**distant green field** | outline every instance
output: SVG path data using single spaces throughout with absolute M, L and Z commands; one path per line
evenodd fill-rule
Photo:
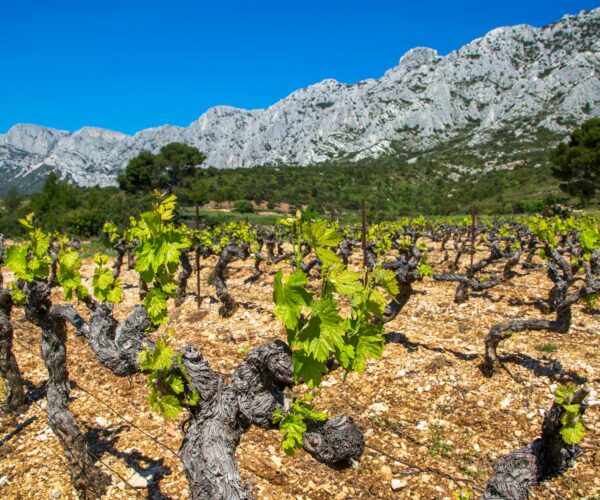
M 285 214 L 277 215 L 269 214 L 263 215 L 259 213 L 254 213 L 244 214 L 236 212 L 228 212 L 206 208 L 201 208 L 199 211 L 201 225 L 202 224 L 212 225 L 231 222 L 244 221 L 254 224 L 261 225 L 270 225 L 275 224 L 278 218 L 286 216 Z M 195 207 L 181 207 L 180 212 L 185 224 L 190 227 L 194 227 L 195 221 Z

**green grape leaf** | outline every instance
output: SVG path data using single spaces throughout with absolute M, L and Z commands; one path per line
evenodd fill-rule
M 313 249 L 326 246 L 335 247 L 340 243 L 342 238 L 338 230 L 332 227 L 325 220 L 319 220 L 303 224 L 303 235 Z
M 11 291 L 11 297 L 14 304 L 18 306 L 24 306 L 26 303 L 26 296 L 24 292 L 15 286 L 14 287 L 15 282 L 8 284 L 14 286 L 9 286 L 9 287 Z
M 188 396 L 185 402 L 188 406 L 196 406 L 200 400 L 200 396 L 199 394 L 196 390 L 192 390 L 190 394 Z
M 25 281 L 31 281 L 34 277 L 33 273 L 29 271 L 27 260 L 27 248 L 24 246 L 11 246 L 6 251 L 5 264 L 8 269 L 12 271 L 17 279 L 21 279 Z
M 182 412 L 182 407 L 180 402 L 176 396 L 170 395 L 166 395 L 158 398 L 158 411 L 163 417 L 168 418 L 175 418 Z
M 140 351 L 137 360 L 141 371 L 167 370 L 171 368 L 175 354 L 171 347 L 168 345 L 168 341 L 161 337 L 156 343 L 154 349 L 148 349 Z
M 324 265 L 328 265 L 333 264 L 340 263 L 340 260 L 336 253 L 331 250 L 327 248 L 321 247 L 316 247 L 315 251 L 318 257 Z
M 566 444 L 576 444 L 581 443 L 585 435 L 585 430 L 583 424 L 579 421 L 575 421 L 572 425 L 566 426 L 563 425 L 560 430 L 561 436 Z
M 599 248 L 600 244 L 600 232 L 597 228 L 593 227 L 589 227 L 583 230 L 582 230 L 579 236 L 580 243 L 585 252 L 590 252 L 595 249 Z
M 153 324 L 157 325 L 166 323 L 168 321 L 167 310 L 167 300 L 169 296 L 159 288 L 152 288 L 147 294 L 144 300 L 144 305 Z
M 382 287 L 388 294 L 392 296 L 396 296 L 399 292 L 398 283 L 395 274 L 392 270 L 386 269 L 379 267 L 374 267 L 372 275 L 375 280 L 376 284 Z
M 318 387 L 320 384 L 323 376 L 327 369 L 325 363 L 315 359 L 302 350 L 297 350 L 292 353 L 295 376 L 297 380 L 302 380 L 311 387 Z
M 433 271 L 432 267 L 428 264 L 420 264 L 417 269 L 420 277 L 433 277 Z
M 106 295 L 106 300 L 113 304 L 117 304 L 123 301 L 123 293 L 120 280 L 115 280 L 114 287 L 110 289 Z
M 113 286 L 114 278 L 112 272 L 109 268 L 103 267 L 101 268 L 97 268 L 92 281 L 93 283 L 93 287 L 98 289 L 105 293 Z
M 183 393 L 184 389 L 184 383 L 182 378 L 175 374 L 171 373 L 166 377 L 165 377 L 164 381 L 175 394 L 179 394 Z
M 328 273 L 327 278 L 333 285 L 336 292 L 342 295 L 350 296 L 359 292 L 364 288 L 359 274 L 349 270 L 342 264 L 328 266 Z
M 310 294 L 303 286 L 309 283 L 306 276 L 300 269 L 290 275 L 283 282 L 283 272 L 279 270 L 275 278 L 274 285 L 273 297 L 275 304 L 274 312 L 276 317 L 289 329 L 294 329 L 298 324 L 303 307 L 308 307 L 313 299 Z
M 355 349 L 355 356 L 352 363 L 352 371 L 361 372 L 366 368 L 368 358 L 379 358 L 383 352 L 384 346 L 384 338 L 380 326 L 367 324 L 362 327 L 360 332 L 352 338 Z

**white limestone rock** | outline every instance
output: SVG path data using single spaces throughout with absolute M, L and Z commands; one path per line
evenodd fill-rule
M 600 14 L 599 8 L 539 28 L 523 25 L 498 28 L 442 58 L 434 49 L 418 47 L 407 51 L 396 67 L 389 70 L 379 79 L 370 79 L 349 85 L 329 79 L 297 91 L 265 109 L 246 110 L 225 106 L 211 108 L 188 127 L 164 126 L 143 130 L 133 136 L 102 129 L 87 127 L 72 133 L 34 125 L 18 124 L 0 137 L 0 185 L 9 180 L 26 190 L 50 170 L 79 185 L 111 185 L 131 158 L 146 150 L 155 152 L 170 142 L 183 142 L 201 149 L 208 156 L 205 165 L 219 167 L 247 167 L 265 164 L 307 164 L 346 157 L 358 160 L 393 152 L 393 142 L 400 143 L 409 157 L 467 132 L 471 134 L 469 146 L 475 147 L 489 139 L 489 133 L 524 118 L 538 120 L 533 125 L 566 135 L 570 127 L 564 123 L 576 123 L 600 114 Z

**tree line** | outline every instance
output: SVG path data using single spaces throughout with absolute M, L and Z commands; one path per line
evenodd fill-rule
M 589 120 L 573 131 L 568 140 L 552 150 L 548 156 L 552 165 L 535 166 L 528 164 L 517 166 L 513 169 L 461 176 L 459 180 L 450 178 L 447 169 L 433 160 L 421 160 L 412 164 L 391 156 L 357 161 L 332 161 L 309 166 L 265 166 L 225 169 L 204 166 L 206 155 L 194 147 L 179 143 L 168 144 L 155 153 L 143 152 L 131 160 L 122 174 L 117 177 L 119 187 L 77 187 L 60 180 L 54 172 L 49 175 L 41 191 L 29 196 L 24 196 L 13 190 L 4 197 L 0 206 L 0 231 L 8 235 L 20 234 L 21 229 L 17 220 L 34 211 L 43 225 L 49 229 L 83 237 L 99 235 L 104 220 L 110 219 L 121 225 L 149 207 L 150 193 L 160 190 L 176 194 L 184 206 L 202 205 L 210 201 L 221 203 L 231 202 L 239 213 L 249 213 L 258 205 L 272 209 L 281 204 L 290 205 L 292 209 L 302 207 L 332 217 L 358 211 L 361 199 L 366 200 L 371 222 L 407 215 L 448 215 L 464 213 L 467 207 L 475 205 L 485 214 L 540 213 L 548 204 L 567 203 L 588 206 L 597 202 L 597 187 L 600 183 L 600 118 Z

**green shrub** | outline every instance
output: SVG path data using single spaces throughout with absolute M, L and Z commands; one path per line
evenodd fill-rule
M 254 208 L 252 204 L 249 200 L 237 200 L 234 204 L 234 209 L 236 212 L 243 213 L 254 213 Z

